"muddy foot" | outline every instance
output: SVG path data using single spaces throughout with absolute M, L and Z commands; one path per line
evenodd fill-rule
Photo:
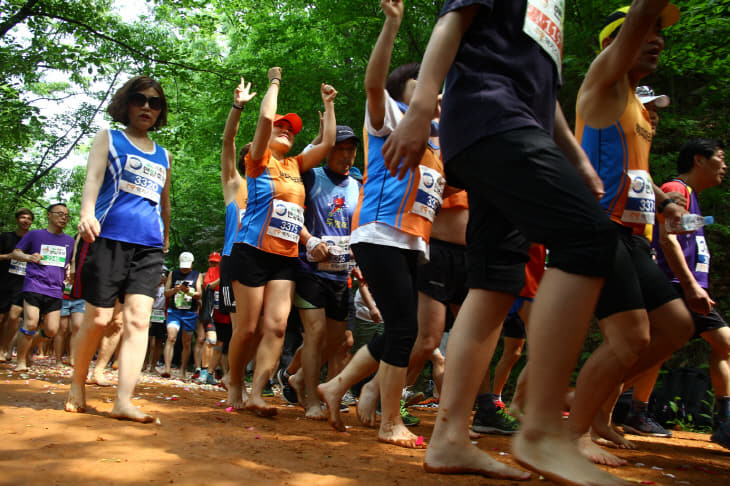
M 363 386 L 357 405 L 357 414 L 358 418 L 362 424 L 368 427 L 375 427 L 376 421 L 376 413 L 379 396 L 379 387 L 377 383 L 372 380 Z
M 339 413 L 340 403 L 343 396 L 335 390 L 335 385 L 332 381 L 321 384 L 316 388 L 320 399 L 324 402 L 327 408 L 328 415 L 327 419 L 331 426 L 336 430 L 342 432 L 346 430 Z

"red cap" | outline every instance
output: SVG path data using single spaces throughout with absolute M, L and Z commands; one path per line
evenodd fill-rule
M 208 259 L 209 262 L 216 262 L 220 263 L 221 261 L 221 257 L 220 253 L 216 252 L 212 252 L 214 253 L 211 253 Z
M 274 123 L 282 119 L 288 121 L 291 125 L 294 135 L 298 134 L 301 130 L 303 125 L 301 118 L 297 114 L 293 113 L 288 113 L 284 115 L 275 114 Z

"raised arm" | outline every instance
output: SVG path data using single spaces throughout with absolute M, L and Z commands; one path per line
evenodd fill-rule
M 280 67 L 271 67 L 268 72 L 269 86 L 262 101 L 260 109 L 260 113 L 253 141 L 251 146 L 250 155 L 252 160 L 260 160 L 266 152 L 273 127 L 273 123 L 276 113 L 277 105 L 282 73 Z
M 381 0 L 381 7 L 386 17 L 383 27 L 374 47 L 368 62 L 364 83 L 367 99 L 368 112 L 372 126 L 376 131 L 383 127 L 385 115 L 385 87 L 391 60 L 392 51 L 403 16 L 404 8 L 402 0 Z
M 100 231 L 100 225 L 95 215 L 95 207 L 99 192 L 103 181 L 107 163 L 109 140 L 109 134 L 107 130 L 102 130 L 94 137 L 88 158 L 86 178 L 82 195 L 78 228 L 79 233 L 84 240 L 88 242 L 94 242 Z
M 433 117 L 438 100 L 438 95 L 446 75 L 456 56 L 462 37 L 472 22 L 480 6 L 474 5 L 452 11 L 441 17 L 435 26 L 428 44 L 419 73 L 419 78 L 408 111 L 394 132 L 390 135 L 383 148 L 385 164 L 392 174 L 402 179 L 408 170 L 417 166 L 425 150 L 430 132 L 430 122 Z
M 170 168 L 167 169 L 165 184 L 161 193 L 160 204 L 161 217 L 163 222 L 163 251 L 166 255 L 169 249 L 170 222 L 171 216 L 170 194 L 171 178 L 171 169 L 172 157 L 168 153 L 168 163 Z
M 312 147 L 302 154 L 303 163 L 302 172 L 306 171 L 318 165 L 327 155 L 335 143 L 336 133 L 336 121 L 334 103 L 337 93 L 334 87 L 328 84 L 321 84 L 321 94 L 324 105 L 324 119 L 322 123 L 322 138 L 320 143 Z
M 239 127 L 240 118 L 244 107 L 257 93 L 250 93 L 251 83 L 246 83 L 242 77 L 240 83 L 235 89 L 233 95 L 233 103 L 224 127 L 223 136 L 221 158 L 221 179 L 224 197 L 224 201 L 226 205 L 234 199 L 242 179 L 236 167 L 237 155 L 235 140 Z

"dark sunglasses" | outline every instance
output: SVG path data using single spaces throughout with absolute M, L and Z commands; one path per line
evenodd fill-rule
M 161 110 L 163 106 L 163 102 L 161 97 L 147 97 L 141 93 L 133 93 L 129 98 L 129 104 L 136 107 L 144 107 L 145 104 L 149 104 L 150 109 L 157 111 Z

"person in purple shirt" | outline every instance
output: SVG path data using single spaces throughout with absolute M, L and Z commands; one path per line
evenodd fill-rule
M 17 343 L 17 362 L 15 371 L 24 371 L 28 369 L 27 356 L 33 337 L 37 333 L 41 316 L 45 316 L 43 327 L 40 331 L 43 338 L 50 339 L 57 333 L 59 327 L 64 281 L 71 259 L 74 243 L 73 238 L 63 233 L 69 217 L 69 211 L 64 203 L 54 203 L 47 209 L 48 225 L 46 229 L 30 231 L 19 241 L 11 255 L 14 260 L 27 263 L 26 274 L 22 289 L 24 322 L 19 331 Z

